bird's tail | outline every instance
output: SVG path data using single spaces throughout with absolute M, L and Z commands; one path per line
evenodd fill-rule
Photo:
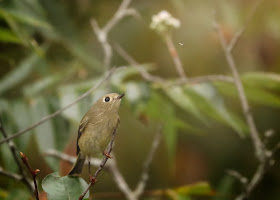
M 67 174 L 69 175 L 76 174 L 80 174 L 83 168 L 84 163 L 86 158 L 79 153 L 76 161 L 73 167 L 69 173 Z

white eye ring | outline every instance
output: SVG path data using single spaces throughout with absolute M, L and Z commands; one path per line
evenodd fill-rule
M 103 102 L 110 102 L 111 98 L 107 96 L 103 99 Z

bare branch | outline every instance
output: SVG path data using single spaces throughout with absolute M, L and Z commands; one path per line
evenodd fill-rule
M 131 0 L 123 0 L 118 9 L 115 13 L 114 15 L 107 23 L 104 27 L 103 30 L 104 31 L 108 33 L 109 33 L 114 26 L 124 17 L 128 15 L 134 15 L 136 12 L 137 11 L 133 12 L 132 9 L 128 9 L 128 7 L 131 2 Z
M 140 64 L 131 57 L 119 44 L 115 43 L 114 43 L 113 47 L 119 55 L 133 67 L 138 71 L 144 80 L 155 83 L 161 83 L 166 84 L 167 81 L 162 78 L 161 77 L 152 75 L 142 68 Z M 181 85 L 190 84 L 194 84 L 204 82 L 218 81 L 229 82 L 234 82 L 233 78 L 231 76 L 221 75 L 206 75 L 208 76 L 203 76 L 193 77 L 186 79 L 184 79 L 180 78 L 173 81 L 169 84 L 166 85 L 168 86 Z
M 217 32 L 219 39 L 221 45 L 228 65 L 232 72 L 234 80 L 234 83 L 237 89 L 241 104 L 244 116 L 245 116 L 250 132 L 251 140 L 254 146 L 255 157 L 259 160 L 259 164 L 255 172 L 252 177 L 248 182 L 246 181 L 245 191 L 236 197 L 236 200 L 242 200 L 247 199 L 252 192 L 263 178 L 269 166 L 271 166 L 274 162 L 273 156 L 274 152 L 274 149 L 278 149 L 278 143 L 272 151 L 267 150 L 265 144 L 265 140 L 263 143 L 261 140 L 259 134 L 257 130 L 256 125 L 251 112 L 242 83 L 233 57 L 231 52 L 238 40 L 244 31 L 246 27 L 246 25 L 238 32 L 236 34 L 227 46 L 225 39 L 219 24 L 216 21 L 214 25 Z M 252 16 L 254 13 L 261 0 L 256 3 L 249 16 L 247 22 L 251 21 Z M 240 181 L 248 180 L 241 176 L 238 172 L 231 175 L 233 175 L 240 178 Z M 268 137 L 269 137 L 273 134 L 267 133 Z
M 86 92 L 77 98 L 75 101 L 60 109 L 51 114 L 44 117 L 37 122 L 22 130 L 9 136 L 6 138 L 0 141 L 0 144 L 4 144 L 3 143 L 19 136 L 29 131 L 50 119 L 58 115 L 64 111 L 77 103 L 83 99 L 88 96 L 99 87 L 107 80 L 108 80 L 117 69 L 116 68 L 112 68 L 112 69 L 106 72 L 103 78 L 99 81 L 91 88 Z
M 45 156 L 49 156 L 57 158 L 68 162 L 72 164 L 74 164 L 75 163 L 77 158 L 73 156 L 71 156 L 67 154 L 57 151 L 53 149 L 50 149 L 46 151 L 42 154 Z M 92 165 L 90 166 L 95 166 L 95 167 L 99 166 L 99 165 L 101 161 L 100 159 L 92 158 L 91 159 L 90 164 Z M 110 163 L 109 163 L 105 166 L 107 167 Z
M 243 200 L 247 198 L 255 188 L 262 179 L 264 175 L 266 172 L 267 162 L 261 162 L 258 167 L 256 171 L 251 179 L 249 183 L 245 189 L 245 192 L 242 193 L 235 198 L 235 200 Z
M 32 186 L 30 182 L 26 176 L 26 175 L 20 162 L 19 158 L 17 154 L 17 150 L 15 144 L 14 145 L 13 141 L 7 141 L 8 146 L 18 167 L 19 171 L 21 175 L 21 179 L 25 185 L 29 188 L 30 191 L 33 191 L 34 187 Z M 2 134 L 5 139 L 8 137 L 1 118 L 0 116 L 0 130 Z
M 118 54 L 125 60 L 130 64 L 136 69 L 137 69 L 140 74 L 142 77 L 144 79 L 151 82 L 162 82 L 165 81 L 161 78 L 157 76 L 154 76 L 150 74 L 144 69 L 140 66 L 140 64 L 131 57 L 119 44 L 115 43 L 114 42 L 114 47 Z
M 176 49 L 172 40 L 171 36 L 168 34 L 166 34 L 164 38 L 165 38 L 165 41 L 167 45 L 169 52 L 172 58 L 176 69 L 178 74 L 182 79 L 186 79 L 188 77 L 186 77 L 182 63 L 179 57 Z
M 247 185 L 248 181 L 249 180 L 237 171 L 233 170 L 227 170 L 226 172 L 231 176 L 235 178 L 240 181 L 240 183 L 244 184 L 242 185 Z
M 133 194 L 133 192 L 130 188 L 126 182 L 124 178 L 120 172 L 117 166 L 117 164 L 115 158 L 113 158 L 110 163 L 109 169 L 113 176 L 116 184 L 117 186 L 120 190 L 125 196 L 128 200 L 136 200 Z
M 160 126 L 153 140 L 153 142 L 149 153 L 143 166 L 143 169 L 141 177 L 135 190 L 134 189 L 134 193 L 135 199 L 138 199 L 144 191 L 145 186 L 149 176 L 148 177 L 148 172 L 149 168 L 154 156 L 157 149 L 159 145 L 161 137 L 162 126 Z
M 237 31 L 233 37 L 228 45 L 228 47 L 227 47 L 229 52 L 233 51 L 232 50 L 236 45 L 236 44 L 239 40 L 241 36 L 245 31 L 248 26 L 248 25 L 251 21 L 259 5 L 263 0 L 259 0 L 255 3 L 254 3 L 253 7 L 250 11 L 245 23 L 241 28 L 239 31 Z
M 33 179 L 34 184 L 35 188 L 34 189 L 34 193 L 36 200 L 39 200 L 39 196 L 37 184 L 36 177 L 38 172 L 40 172 L 40 170 L 39 169 L 33 170 L 30 168 L 28 161 L 28 158 L 21 152 L 20 151 L 20 156 L 23 162 L 26 166 L 28 169 Z
M 128 7 L 131 2 L 131 0 L 123 0 L 118 9 L 113 16 L 107 23 L 103 28 L 100 28 L 96 20 L 95 19 L 91 19 L 90 23 L 91 23 L 92 28 L 97 37 L 97 39 L 101 45 L 103 49 L 104 57 L 104 64 L 107 69 L 110 67 L 112 58 L 112 48 L 108 41 L 108 35 L 115 25 L 117 25 L 120 21 L 122 19 L 126 16 L 131 15 L 137 15 L 136 11 L 134 9 L 128 8 Z
M 14 179 L 18 181 L 22 181 L 23 180 L 23 176 L 22 176 L 18 174 L 6 171 L 1 167 L 0 168 L 0 174 L 1 174 L 10 178 Z
M 234 80 L 234 83 L 237 89 L 241 104 L 243 112 L 250 130 L 252 141 L 254 145 L 255 151 L 256 156 L 261 163 L 265 158 L 264 150 L 264 146 L 260 138 L 253 118 L 248 102 L 243 85 L 242 84 L 235 62 L 231 53 L 227 47 L 224 35 L 223 34 L 219 24 L 215 22 L 215 28 L 219 37 L 219 40 L 221 45 L 229 67 L 232 72 Z

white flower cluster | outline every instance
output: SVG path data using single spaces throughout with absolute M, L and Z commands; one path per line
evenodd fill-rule
M 153 15 L 152 17 L 152 21 L 150 25 L 150 28 L 155 30 L 159 32 L 159 33 L 163 33 L 167 31 L 171 28 L 179 28 L 181 23 L 180 22 L 179 20 L 173 17 L 172 17 L 170 13 L 164 10 L 160 12 L 156 15 Z

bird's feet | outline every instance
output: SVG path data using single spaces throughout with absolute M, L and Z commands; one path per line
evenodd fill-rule
M 97 180 L 97 179 L 91 175 L 89 175 L 90 182 L 93 184 L 98 181 Z
M 106 150 L 104 150 L 103 155 L 107 157 L 108 158 L 113 158 L 111 155 L 106 152 Z

